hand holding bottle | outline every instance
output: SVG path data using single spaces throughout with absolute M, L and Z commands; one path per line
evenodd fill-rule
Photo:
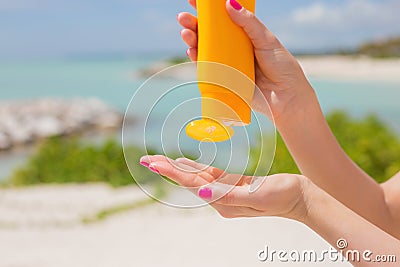
M 226 4 L 227 11 L 234 22 L 238 25 L 243 28 L 253 43 L 256 62 L 256 83 L 262 94 L 261 96 L 257 89 L 252 105 L 253 109 L 262 112 L 268 116 L 272 116 L 278 127 L 280 123 L 303 107 L 310 97 L 314 97 L 314 93 L 312 88 L 308 82 L 298 62 L 276 37 L 254 14 L 247 10 L 234 0 L 228 0 Z M 198 43 L 197 32 L 197 18 L 186 12 L 178 14 L 177 18 L 179 22 L 184 28 L 181 32 L 182 37 L 189 47 L 187 53 L 192 61 L 197 61 L 197 47 Z M 265 107 L 264 96 L 269 104 L 272 114 L 270 114 L 268 107 Z M 193 7 L 196 7 L 196 1 L 188 0 Z

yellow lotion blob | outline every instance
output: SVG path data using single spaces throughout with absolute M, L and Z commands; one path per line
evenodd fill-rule
M 234 131 L 231 127 L 225 126 L 221 123 L 215 120 L 209 119 L 202 119 L 200 120 L 192 121 L 187 125 L 186 130 L 187 135 L 192 138 L 199 141 L 206 142 L 223 142 L 228 140 L 234 135 Z

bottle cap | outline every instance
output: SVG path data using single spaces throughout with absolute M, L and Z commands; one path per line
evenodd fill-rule
M 226 126 L 220 122 L 216 120 L 205 118 L 193 121 L 189 123 L 186 127 L 186 131 L 187 135 L 193 139 L 203 142 L 223 142 L 228 140 L 233 137 L 234 131 L 232 127 Z

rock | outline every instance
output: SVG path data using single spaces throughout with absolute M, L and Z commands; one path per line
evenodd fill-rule
M 34 137 L 31 129 L 25 125 L 21 124 L 17 124 L 15 128 L 9 130 L 7 134 L 10 136 L 10 141 L 11 139 L 12 143 L 16 145 L 21 144 L 26 144 L 32 142 L 34 139 Z
M 75 133 L 87 130 L 101 128 L 116 128 L 121 126 L 123 116 L 111 108 L 103 102 L 95 98 L 66 100 L 60 99 L 46 99 L 48 98 L 31 101 L 17 101 L 4 103 L 0 103 L 0 149 L 6 149 L 15 145 L 28 143 L 40 139 L 49 137 Z
M 154 75 L 158 78 L 163 78 L 181 80 L 188 81 L 186 80 L 197 81 L 197 71 L 196 64 L 192 63 L 179 64 L 179 66 L 174 66 L 167 62 L 157 62 L 150 66 L 139 71 L 136 76 L 143 78 L 149 78 Z
M 97 127 L 106 129 L 107 128 L 117 128 L 120 124 L 121 126 L 122 119 L 121 117 L 116 115 L 117 114 L 104 114 L 100 116 L 99 117 L 96 123 L 96 125 Z
M 6 150 L 10 148 L 11 148 L 11 142 L 6 134 L 2 132 L 0 132 L 0 150 Z
M 1 123 L 2 127 L 0 130 L 8 135 L 10 140 L 12 144 L 18 144 L 27 143 L 32 140 L 32 134 L 31 132 L 25 123 L 22 123 L 21 118 L 18 114 L 7 114 L 2 116 L 2 118 Z
M 41 138 L 53 136 L 58 136 L 64 134 L 65 132 L 64 128 L 61 121 L 58 119 L 54 117 L 48 116 L 43 116 L 43 117 L 37 119 L 35 130 L 34 128 L 34 133 L 37 137 Z

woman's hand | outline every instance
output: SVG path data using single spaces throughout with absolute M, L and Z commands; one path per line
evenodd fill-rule
M 264 181 L 256 191 L 251 194 L 249 187 L 253 177 L 232 174 L 228 174 L 221 170 L 213 167 L 203 165 L 187 159 L 172 160 L 163 156 L 146 156 L 141 158 L 141 164 L 147 167 L 152 171 L 170 178 L 188 189 L 199 188 L 194 192 L 206 200 L 225 218 L 275 216 L 297 220 L 307 225 L 330 243 L 333 247 L 337 247 L 338 240 L 346 240 L 349 246 L 339 249 L 352 265 L 359 267 L 370 266 L 394 266 L 392 262 L 374 262 L 374 258 L 378 255 L 391 255 L 392 259 L 400 258 L 400 241 L 378 228 L 355 213 L 304 177 L 299 175 L 282 174 L 265 177 Z M 373 261 L 367 261 L 365 257 L 359 260 L 352 253 L 356 250 L 360 252 L 368 251 L 372 253 L 360 255 L 369 257 Z
M 163 156 L 146 156 L 141 158 L 141 164 L 153 171 L 169 178 L 189 189 L 194 188 L 197 195 L 207 201 L 225 218 L 247 217 L 278 216 L 303 221 L 307 212 L 307 207 L 304 194 L 310 183 L 304 176 L 296 175 L 282 174 L 258 178 L 264 180 L 255 192 L 250 192 L 250 184 L 254 177 L 233 174 L 229 174 L 219 169 L 212 167 L 203 165 L 185 158 L 178 159 L 174 161 Z
M 256 60 L 256 82 L 269 104 L 275 124 L 302 174 L 309 178 L 313 183 L 362 216 L 396 237 L 400 237 L 400 232 L 397 221 L 393 218 L 392 205 L 388 200 L 387 190 L 385 190 L 351 160 L 337 142 L 326 121 L 313 90 L 304 75 L 297 61 L 281 44 L 273 34 L 251 13 L 245 9 L 237 10 L 231 6 L 230 2 L 235 0 L 228 0 L 226 4 L 227 11 L 234 22 L 241 26 L 253 42 Z M 182 38 L 189 46 L 188 54 L 192 60 L 197 60 L 197 18 L 187 13 L 179 13 L 178 18 L 179 23 L 185 28 L 182 32 Z M 259 94 L 255 94 L 253 108 L 269 116 L 268 107 L 262 107 L 263 99 Z M 188 1 L 195 7 L 195 0 Z
M 307 103 L 308 97 L 313 95 L 313 89 L 309 84 L 298 62 L 284 46 L 279 41 L 273 33 L 260 21 L 256 18 L 254 14 L 244 8 L 240 10 L 235 9 L 231 3 L 237 1 L 228 0 L 226 4 L 227 10 L 232 20 L 238 25 L 243 28 L 253 43 L 256 61 L 256 83 L 260 90 L 262 95 L 256 92 L 253 102 L 253 109 L 262 112 L 268 116 L 270 115 L 269 109 L 265 105 L 264 96 L 268 103 L 269 103 L 273 118 L 277 124 L 281 117 L 285 115 L 289 116 L 302 107 L 303 103 Z M 179 22 L 184 28 L 181 32 L 182 38 L 189 47 L 187 53 L 192 61 L 197 61 L 197 55 L 198 40 L 197 33 L 197 18 L 186 12 L 178 14 L 177 18 Z M 196 0 L 189 0 L 189 3 L 196 9 Z

